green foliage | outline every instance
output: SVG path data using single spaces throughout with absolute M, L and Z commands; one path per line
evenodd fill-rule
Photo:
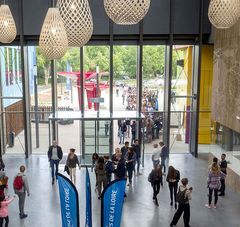
M 113 61 L 113 71 L 115 79 L 123 79 L 126 75 L 131 79 L 136 79 L 137 69 L 137 46 L 114 46 Z M 165 46 L 161 45 L 156 46 L 143 46 L 143 76 L 145 79 L 149 78 L 153 78 L 159 75 L 164 75 L 165 59 Z M 109 46 L 85 46 L 84 49 L 84 71 L 96 71 L 96 65 L 99 65 L 100 72 L 109 72 L 109 63 L 110 59 Z M 66 71 L 67 61 L 69 63 L 73 71 L 80 71 L 80 52 L 79 48 L 70 48 L 67 52 L 64 57 L 56 61 L 57 71 Z M 37 47 L 37 60 L 38 74 L 40 78 L 40 81 L 44 81 L 46 74 L 49 74 L 50 61 L 47 61 Z M 176 62 L 180 57 L 178 51 L 173 51 L 173 78 L 176 78 L 177 74 L 177 69 Z

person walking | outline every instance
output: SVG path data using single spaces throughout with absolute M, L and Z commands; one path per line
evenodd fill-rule
M 206 207 L 210 209 L 211 208 L 217 208 L 218 194 L 218 190 L 220 189 L 221 185 L 221 184 L 220 180 L 225 177 L 225 174 L 221 172 L 221 170 L 219 166 L 216 162 L 213 162 L 210 170 L 208 174 L 207 186 L 209 190 L 208 199 L 208 204 L 205 204 L 205 208 Z M 212 207 L 212 197 L 214 191 L 214 204 Z
M 8 227 L 9 222 L 9 218 L 8 205 L 14 200 L 15 196 L 15 194 L 13 197 L 9 198 L 5 197 L 5 195 L 1 195 L 0 198 L 0 227 L 3 227 L 3 223 L 5 219 L 5 227 Z
M 168 183 L 170 194 L 170 200 L 171 198 L 170 206 L 173 206 L 173 198 L 174 196 L 175 205 L 175 209 L 177 209 L 177 193 L 178 183 L 180 179 L 180 172 L 173 167 L 174 166 L 169 166 L 168 171 L 167 177 L 166 180 Z
M 104 189 L 105 188 L 107 184 L 106 171 L 104 162 L 104 158 L 103 157 L 99 157 L 98 162 L 96 166 L 97 180 L 98 197 L 99 200 L 101 198 L 102 188 Z
M 128 151 L 125 156 L 126 169 L 128 173 L 128 177 L 129 181 L 128 185 L 129 187 L 132 183 L 132 179 L 134 168 L 134 164 L 136 161 L 136 155 L 132 147 L 128 147 Z
M 21 167 L 20 165 L 20 171 L 15 177 L 13 182 L 13 186 L 15 193 L 19 198 L 19 214 L 21 219 L 25 218 L 29 215 L 25 214 L 24 209 L 26 194 L 26 192 L 29 197 L 30 195 L 30 194 L 28 182 L 27 177 L 24 172 L 25 172 L 26 167 L 22 165 Z
M 163 174 L 162 173 L 161 166 L 159 165 L 157 165 L 151 172 L 148 177 L 148 181 L 150 182 L 153 189 L 153 200 L 155 200 L 157 206 L 159 206 L 157 196 L 159 194 L 160 190 L 160 185 L 163 186 L 162 177 Z
M 132 147 L 136 155 L 137 172 L 137 175 L 141 175 L 140 170 L 141 156 L 141 152 L 139 142 L 138 138 L 137 140 L 136 138 Z M 134 173 L 135 171 L 135 164 L 134 166 Z
M 75 149 L 73 148 L 71 148 L 67 158 L 66 165 L 67 165 L 69 169 L 69 173 L 71 181 L 75 183 L 73 184 L 76 184 L 76 168 L 77 164 L 80 170 L 80 165 L 77 155 L 75 153 Z
M 131 133 L 132 135 L 131 140 L 131 144 L 132 146 L 136 138 L 136 121 L 132 121 L 132 124 L 130 125 L 131 129 Z
M 178 209 L 175 214 L 171 222 L 170 226 L 173 227 L 177 225 L 178 221 L 183 213 L 184 213 L 183 218 L 185 227 L 190 227 L 189 223 L 190 221 L 190 207 L 189 200 L 191 200 L 192 196 L 191 197 L 192 191 L 192 187 L 188 188 L 187 186 L 188 184 L 188 180 L 187 178 L 183 178 L 181 181 L 182 185 L 179 186 L 178 195 L 178 201 L 179 205 Z
M 161 142 L 159 143 L 161 150 L 161 155 L 160 153 L 161 161 L 161 168 L 163 168 L 163 171 L 165 174 L 166 170 L 166 160 L 169 154 L 168 152 L 168 148 L 165 146 L 163 142 Z
M 124 122 L 122 122 L 120 126 L 119 133 L 120 140 L 119 144 L 123 143 L 124 145 L 125 136 L 127 129 L 126 123 Z
M 160 156 L 160 152 L 161 152 L 159 148 L 158 149 L 158 144 L 154 144 L 153 147 L 152 160 L 153 164 L 153 168 L 154 168 L 159 164 L 160 160 L 159 161 Z
M 57 141 L 54 140 L 53 143 L 53 145 L 49 147 L 48 153 L 48 157 L 50 164 L 51 168 L 52 172 L 51 170 L 52 180 L 52 184 L 54 184 L 54 180 L 55 178 L 53 177 L 56 177 L 56 181 L 57 179 L 58 169 L 59 163 L 63 156 L 62 148 L 61 147 L 57 145 Z M 55 167 L 55 172 L 54 169 L 54 165 Z
M 227 167 L 226 154 L 223 153 L 221 156 L 220 166 L 221 170 L 221 172 L 223 172 L 226 176 L 227 174 Z M 225 176 L 223 179 L 222 177 L 220 181 L 221 183 L 221 187 L 219 191 L 220 191 L 219 197 L 220 196 L 225 196 Z
M 121 149 L 121 152 L 124 159 L 126 154 L 128 151 L 129 143 L 127 140 L 124 145 Z

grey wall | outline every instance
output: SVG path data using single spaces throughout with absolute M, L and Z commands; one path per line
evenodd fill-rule
M 188 35 L 195 35 L 198 33 L 199 19 L 199 10 L 200 0 L 173 0 L 174 22 L 174 33 L 176 36 L 181 35 L 181 36 Z M 148 13 L 144 19 L 144 35 L 147 36 L 163 37 L 169 34 L 169 24 L 170 0 L 152 0 L 150 8 Z M 23 0 L 24 12 L 24 34 L 28 40 L 37 39 L 48 8 L 50 4 L 50 0 Z M 93 37 L 107 37 L 109 34 L 109 20 L 105 12 L 103 5 L 103 0 L 89 0 L 94 22 L 94 30 Z M 114 36 L 135 35 L 139 35 L 139 25 L 129 26 L 122 26 L 114 24 Z M 208 35 L 211 31 L 211 27 L 207 15 L 209 0 L 204 0 L 204 33 Z M 12 11 L 18 28 L 19 28 L 19 20 L 18 7 L 19 1 L 13 0 L 8 0 L 8 2 Z

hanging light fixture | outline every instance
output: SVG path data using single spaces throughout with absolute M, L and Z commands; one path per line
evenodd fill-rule
M 104 0 L 104 4 L 105 10 L 107 14 L 116 24 L 127 25 L 137 24 L 140 20 L 142 20 L 147 13 L 149 9 L 151 0 Z
M 4 4 L 0 6 L 0 42 L 5 43 L 11 43 L 16 37 L 17 32 L 15 22 L 13 18 L 12 14 L 8 5 Z
M 86 44 L 90 39 L 92 35 L 93 31 L 93 23 L 92 16 L 88 0 L 58 0 L 57 6 L 58 6 L 60 13 L 61 16 L 63 20 L 68 37 L 68 45 L 72 47 L 80 47 Z
M 67 50 L 68 46 L 68 41 L 66 31 L 64 25 L 64 24 L 60 15 L 58 8 L 49 8 L 45 19 L 42 27 L 40 36 L 39 45 L 41 51 L 46 58 L 50 60 L 57 59 L 63 57 Z
M 209 19 L 213 26 L 217 27 L 215 28 L 224 29 L 229 28 L 234 25 L 237 21 L 240 15 L 240 1 L 238 0 L 211 0 L 210 5 L 209 3 L 208 15 Z

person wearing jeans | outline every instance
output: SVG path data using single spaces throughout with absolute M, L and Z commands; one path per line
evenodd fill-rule
M 28 181 L 26 175 L 24 174 L 25 170 L 25 166 L 20 166 L 20 172 L 15 176 L 14 181 L 15 183 L 15 179 L 18 177 L 21 177 L 23 183 L 21 188 L 14 188 L 15 194 L 17 194 L 19 198 L 19 214 L 21 219 L 25 218 L 29 215 L 25 214 L 24 209 L 26 195 L 26 191 L 28 196 L 30 195 Z
M 129 183 L 128 186 L 132 184 L 132 179 L 134 168 L 134 164 L 136 160 L 136 155 L 132 147 L 128 147 L 128 151 L 125 156 L 126 167 L 128 174 Z
M 58 146 L 56 141 L 54 139 L 53 144 L 53 145 L 49 147 L 48 154 L 48 158 L 50 162 L 52 177 L 52 184 L 54 184 L 54 176 L 55 178 L 55 175 L 57 180 L 58 169 L 59 163 L 63 156 L 62 148 L 59 146 Z M 55 168 L 55 172 L 54 170 Z
M 159 144 L 161 148 L 161 155 L 160 153 L 161 161 L 161 167 L 163 168 L 164 174 L 166 171 L 166 160 L 169 154 L 168 153 L 168 148 L 165 146 L 163 142 L 160 142 Z
M 137 175 L 141 175 L 140 171 L 138 170 L 140 170 L 141 156 L 141 152 L 140 148 L 139 141 L 138 139 L 135 139 L 134 144 L 132 146 L 134 151 L 136 155 L 137 172 Z M 134 173 L 135 171 L 135 165 L 134 167 Z
M 159 162 L 160 154 L 160 149 L 158 149 L 158 144 L 154 144 L 153 147 L 152 160 L 153 164 L 153 168 L 154 168 L 158 165 L 160 161 Z
M 208 174 L 207 186 L 209 189 L 208 202 L 205 206 L 210 209 L 211 208 L 218 208 L 216 207 L 218 200 L 218 190 L 220 189 L 221 185 L 221 184 L 220 180 L 224 178 L 225 176 L 225 175 L 221 170 L 219 166 L 216 162 L 213 162 L 211 166 L 210 170 Z M 214 204 L 212 207 L 212 196 L 214 190 Z

